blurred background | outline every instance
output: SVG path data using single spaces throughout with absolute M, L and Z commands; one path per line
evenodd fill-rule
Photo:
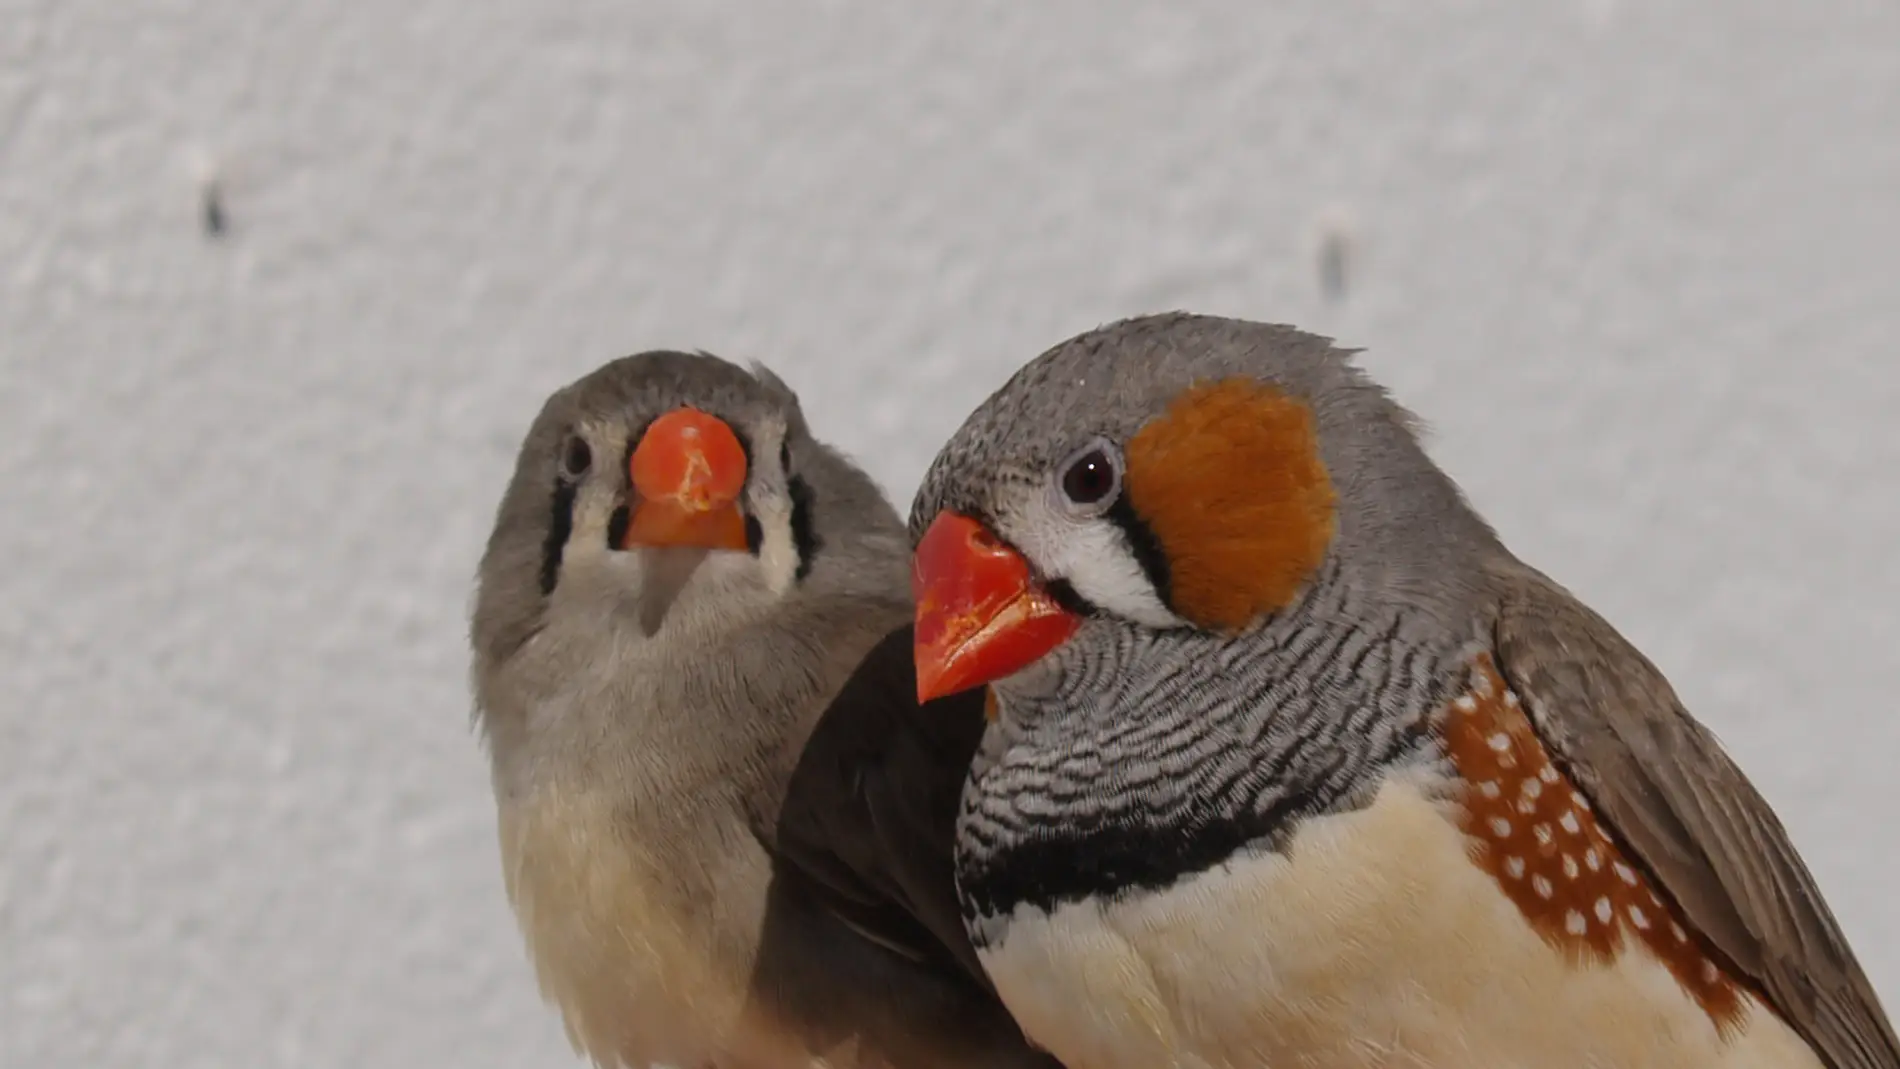
M 0 1065 L 481 1067 L 573 1065 L 553 1012 L 541 1005 L 501 889 L 485 758 L 468 723 L 465 623 L 472 571 L 519 440 L 547 393 L 610 357 L 664 345 L 768 362 L 800 390 L 815 428 L 855 455 L 905 504 L 936 445 L 1015 367 L 1061 339 L 1114 318 L 1172 307 L 1293 323 L 1337 337 L 1435 428 L 1431 448 L 1517 551 L 1592 602 L 1655 658 L 1780 810 L 1890 1005 L 1900 1000 L 1897 684 L 1900 605 L 1900 8 L 1888 0 L 1381 4 L 726 2 L 0 0 L 0 778 Z

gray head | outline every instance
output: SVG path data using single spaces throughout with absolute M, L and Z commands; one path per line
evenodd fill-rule
M 1413 419 L 1327 339 L 1282 326 L 1175 313 L 1121 321 L 1063 343 L 1033 360 L 971 415 L 928 470 L 911 512 L 920 692 L 929 697 L 988 682 L 1001 717 L 977 762 L 959 837 L 962 886 L 979 913 L 1006 908 L 1013 901 L 1106 889 L 1120 880 L 1165 882 L 1277 827 L 1289 804 L 1325 807 L 1350 794 L 1365 770 L 1416 744 L 1415 725 L 1474 632 L 1482 562 L 1497 541 L 1419 445 Z M 1070 810 L 1062 832 L 1044 818 L 1056 809 Z
M 1495 545 L 1493 534 L 1419 445 L 1415 420 L 1325 338 L 1283 326 L 1171 312 L 1118 322 L 1064 342 L 1031 361 L 972 414 L 939 453 L 916 495 L 909 523 L 922 565 L 962 539 L 994 540 L 989 567 L 1019 554 L 1032 589 L 1068 616 L 1146 628 L 1232 635 L 1285 610 L 1323 574 L 1350 583 L 1367 602 L 1402 603 L 1452 622 L 1459 613 L 1473 552 Z M 995 666 L 1014 669 L 1031 646 Z M 983 682 L 962 672 L 950 684 Z
M 905 586 L 901 523 L 871 479 L 846 459 L 811 436 L 795 394 L 766 368 L 755 364 L 750 371 L 706 353 L 654 351 L 614 360 L 550 396 L 528 431 L 480 566 L 472 629 L 478 678 L 514 657 L 555 619 L 578 620 L 615 643 L 665 642 L 671 635 L 736 628 L 803 600 L 901 599 Z

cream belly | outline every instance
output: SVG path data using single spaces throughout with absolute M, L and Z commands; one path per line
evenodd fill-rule
M 1416 784 L 1394 781 L 1365 810 L 1314 820 L 1295 836 L 1287 853 L 1250 855 L 1158 893 L 1136 895 L 1111 905 L 1069 903 L 1047 914 L 1020 907 L 982 953 L 983 963 L 1026 1033 L 1074 1069 L 1443 1067 L 1447 1069 L 1716 1069 L 1821 1069 L 1819 1059 L 1778 1017 L 1747 995 L 1743 1015 L 1723 1034 L 1665 966 L 1637 940 L 1627 940 L 1611 962 L 1573 960 L 1538 934 L 1488 874 L 1469 860 L 1470 841 Z
M 738 934 L 758 931 L 765 880 L 733 880 L 723 893 L 696 898 L 682 894 L 684 873 L 668 870 L 617 827 L 605 798 L 543 790 L 529 803 L 501 812 L 500 826 L 506 887 L 529 948 L 544 997 L 560 1007 L 571 1042 L 597 1064 L 641 1069 L 655 1063 L 690 1069 L 712 1065 L 815 1067 L 826 1063 L 769 1035 L 762 1022 L 746 1018 L 746 983 L 752 967 L 751 946 L 733 941 Z M 762 889 L 756 896 L 742 893 L 746 886 Z

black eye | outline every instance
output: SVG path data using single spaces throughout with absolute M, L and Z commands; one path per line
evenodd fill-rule
M 1061 489 L 1066 498 L 1074 504 L 1086 506 L 1099 504 L 1112 497 L 1118 491 L 1119 475 L 1117 467 L 1105 449 L 1098 446 L 1089 449 L 1069 462 L 1061 477 Z
M 563 452 L 563 465 L 566 474 L 572 477 L 583 475 L 591 465 L 591 449 L 585 440 L 577 434 L 568 439 Z

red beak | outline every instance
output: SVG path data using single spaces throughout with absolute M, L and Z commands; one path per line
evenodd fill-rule
M 696 409 L 681 407 L 659 417 L 646 429 L 628 464 L 635 497 L 622 549 L 638 546 L 677 546 L 724 550 L 747 549 L 744 517 L 737 503 L 748 473 L 745 453 L 732 429 L 724 421 Z
M 916 606 L 915 657 L 920 703 L 1012 675 L 1061 645 L 1080 627 L 1080 618 L 1059 606 L 1034 583 L 1026 561 L 976 521 L 955 513 L 939 513 L 919 543 L 913 559 L 912 584 Z

